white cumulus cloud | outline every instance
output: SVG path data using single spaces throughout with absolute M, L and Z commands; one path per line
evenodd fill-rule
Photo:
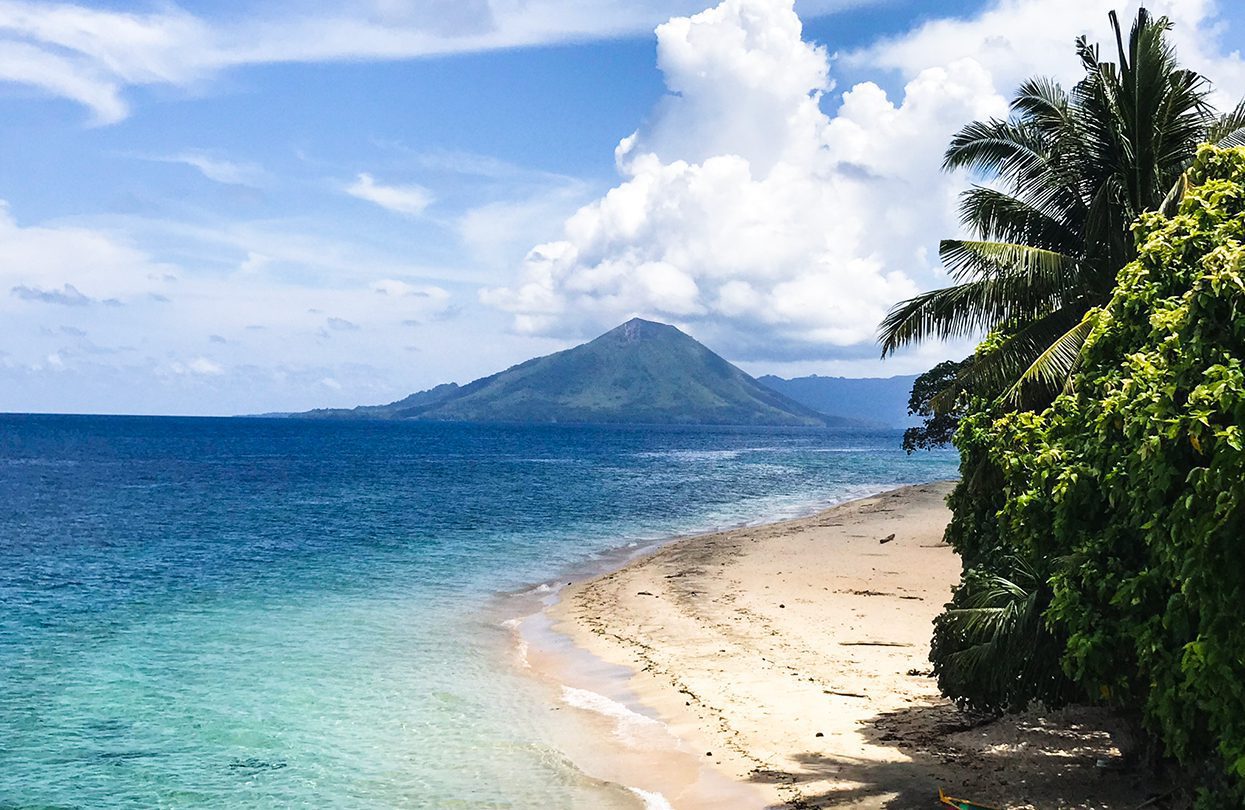
M 1024 77 L 1050 74 L 1070 85 L 1081 73 L 1072 42 L 1082 33 L 1110 48 L 1107 12 L 1116 6 L 1126 26 L 1139 4 L 1114 0 L 997 0 L 969 18 L 932 19 L 903 34 L 832 59 L 824 49 L 805 41 L 791 0 L 725 0 L 716 7 L 657 27 L 657 60 L 669 91 L 641 128 L 616 146 L 620 183 L 567 219 L 560 237 L 532 248 L 512 285 L 483 290 L 482 301 L 513 314 L 516 332 L 581 338 L 633 314 L 680 322 L 740 360 L 853 362 L 876 354 L 875 329 L 890 305 L 917 292 L 947 283 L 937 260 L 938 241 L 957 233 L 956 197 L 970 179 L 941 173 L 941 157 L 951 135 L 968 121 L 1007 114 L 1007 100 Z M 1146 4 L 1154 13 L 1170 15 L 1181 60 L 1216 80 L 1220 106 L 1230 106 L 1245 90 L 1245 64 L 1229 44 L 1214 0 L 1155 0 Z M 859 82 L 836 98 L 831 68 L 839 61 L 858 74 L 901 78 L 902 91 L 890 94 L 876 81 Z
M 584 336 L 636 313 L 688 324 L 738 358 L 849 355 L 869 351 L 877 325 L 890 305 L 928 285 L 937 269 L 929 256 L 939 237 L 954 229 L 954 180 L 939 174 L 939 159 L 948 135 L 969 119 L 1006 112 L 987 70 L 971 59 L 918 71 L 895 103 L 876 84 L 861 84 L 847 92 L 833 118 L 821 110 L 821 96 L 832 89 L 827 51 L 802 39 L 802 27 L 790 0 L 728 0 L 692 17 L 676 18 L 658 28 L 658 60 L 669 90 L 646 126 L 618 144 L 616 159 L 622 182 L 566 220 L 562 238 L 533 248 L 515 285 L 484 290 L 483 301 L 513 313 L 518 332 Z

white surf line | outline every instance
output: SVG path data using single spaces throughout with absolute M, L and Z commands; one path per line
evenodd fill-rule
M 644 803 L 645 810 L 675 810 L 670 803 L 662 794 L 633 787 L 627 787 L 628 790 L 639 797 Z
M 529 645 L 522 631 L 523 618 L 511 618 L 502 622 L 502 625 L 511 631 L 515 645 L 515 656 L 520 666 L 525 669 L 531 669 L 528 653 L 529 651 Z
M 638 743 L 634 733 L 645 729 L 669 733 L 665 724 L 661 721 L 632 710 L 623 704 L 604 695 L 591 691 L 563 685 L 563 700 L 570 706 L 604 716 L 615 721 L 615 735 L 627 743 L 633 744 Z

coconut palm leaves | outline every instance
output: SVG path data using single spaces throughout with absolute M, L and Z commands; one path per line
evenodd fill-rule
M 1032 562 L 1014 556 L 994 561 L 1001 571 L 970 570 L 947 610 L 936 619 L 931 655 L 942 693 L 958 697 L 959 702 L 969 708 L 985 712 L 1021 711 L 1034 699 L 1052 707 L 1066 703 L 1075 692 L 1070 682 L 1059 667 L 1065 641 L 1052 634 L 1043 616 L 1052 598 L 1047 573 L 1036 571 Z
M 883 357 L 905 345 L 931 338 L 968 337 L 994 331 L 1002 338 L 965 365 L 960 383 L 980 392 L 1005 395 L 1013 404 L 1037 404 L 1050 399 L 1068 382 L 1089 329 L 1082 321 L 1091 308 L 1107 303 L 1117 271 L 1135 255 L 1131 224 L 1140 213 L 1161 207 L 1203 141 L 1245 145 L 1245 104 L 1221 118 L 1208 104 L 1209 82 L 1199 74 L 1180 68 L 1166 36 L 1170 23 L 1140 10 L 1125 43 L 1116 14 L 1110 14 L 1118 62 L 1102 62 L 1098 48 L 1079 38 L 1076 48 L 1086 74 L 1069 92 L 1050 79 L 1032 78 L 1019 87 L 1008 119 L 972 122 L 955 135 L 944 157 L 945 170 L 968 170 L 993 182 L 968 189 L 960 199 L 960 220 L 973 238 L 943 240 L 939 255 L 956 284 L 916 296 L 895 306 L 879 328 Z

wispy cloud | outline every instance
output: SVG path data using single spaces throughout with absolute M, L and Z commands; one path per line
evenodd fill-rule
M 126 87 L 147 84 L 186 85 L 227 63 L 218 52 L 220 39 L 210 24 L 172 5 L 149 15 L 90 8 L 73 3 L 51 3 L 28 0 L 6 0 L 0 3 L 0 32 L 5 36 L 0 48 L 0 80 L 30 85 L 89 107 L 97 124 L 111 124 L 125 117 L 129 111 L 121 93 Z
M 431 192 L 419 185 L 385 185 L 377 182 L 370 174 L 360 173 L 354 182 L 345 188 L 347 194 L 372 203 L 393 212 L 408 216 L 418 216 L 430 205 L 433 199 Z
M 156 162 L 180 164 L 192 167 L 209 180 L 226 185 L 238 185 L 256 188 L 263 186 L 269 178 L 267 172 L 257 164 L 228 160 L 200 150 L 189 150 L 177 154 L 147 158 Z
M 543 185 L 577 183 L 579 178 L 519 165 L 493 156 L 462 150 L 450 150 L 442 149 L 423 151 L 415 151 L 399 143 L 388 142 L 380 144 L 389 149 L 407 154 L 422 169 L 432 172 L 474 177 L 511 183 L 518 182 L 534 183 Z
M 121 84 L 107 78 L 102 79 L 83 66 L 82 62 L 26 42 L 2 41 L 0 45 L 0 80 L 34 87 L 52 96 L 63 98 L 82 104 L 91 110 L 93 122 L 100 125 L 114 123 L 126 117 L 129 109 L 121 97 Z
M 95 124 L 112 124 L 130 113 L 123 91 L 137 85 L 189 86 L 207 81 L 229 68 L 258 64 L 363 60 L 398 60 L 614 37 L 647 32 L 671 14 L 692 12 L 701 4 L 692 0 L 623 0 L 530 0 L 520 3 L 491 0 L 377 0 L 336 6 L 311 0 L 280 0 L 258 6 L 262 11 L 222 18 L 193 14 L 170 3 L 148 13 L 93 8 L 77 3 L 54 3 L 43 0 L 0 0 L 0 80 L 36 87 L 50 95 L 72 100 L 91 109 Z M 803 12 L 811 14 L 886 0 L 805 0 Z
M 452 225 L 462 243 L 476 261 L 485 265 L 510 268 L 526 254 L 533 241 L 556 238 L 559 224 L 590 198 L 590 187 L 585 182 L 566 180 L 542 187 L 516 198 L 491 201 L 465 211 Z
M 175 245 L 181 250 L 192 248 L 195 254 L 212 256 L 222 264 L 236 267 L 235 283 L 245 276 L 261 279 L 292 278 L 305 285 L 357 283 L 365 287 L 381 277 L 454 284 L 479 283 L 494 277 L 473 267 L 455 267 L 419 261 L 413 242 L 400 239 L 378 242 L 357 238 L 357 234 L 334 221 L 293 217 L 276 219 L 242 219 L 217 218 L 195 221 L 127 215 L 113 215 L 76 220 L 97 230 L 125 236 L 127 243 Z M 5 259 L 4 220 L 0 214 L 0 260 Z M 0 262 L 0 280 L 4 280 L 4 265 Z M 78 286 L 90 293 L 84 283 Z

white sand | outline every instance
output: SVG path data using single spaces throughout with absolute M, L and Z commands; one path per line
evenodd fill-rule
M 1115 755 L 1099 712 L 1079 710 L 1048 716 L 1033 714 L 978 727 L 939 697 L 927 663 L 931 624 L 959 576 L 959 560 L 941 539 L 949 515 L 943 500 L 951 485 L 940 483 L 902 489 L 835 507 L 812 517 L 679 540 L 613 573 L 568 588 L 549 613 L 555 629 L 600 660 L 628 668 L 625 699 L 666 724 L 639 730 L 648 738 L 615 739 L 612 751 L 595 750 L 589 772 L 660 796 L 678 810 L 706 807 L 935 807 L 938 788 L 988 804 L 1009 806 L 1132 808 L 1153 794 L 1138 774 L 1103 773 L 1094 760 Z M 542 668 L 557 675 L 548 655 Z

